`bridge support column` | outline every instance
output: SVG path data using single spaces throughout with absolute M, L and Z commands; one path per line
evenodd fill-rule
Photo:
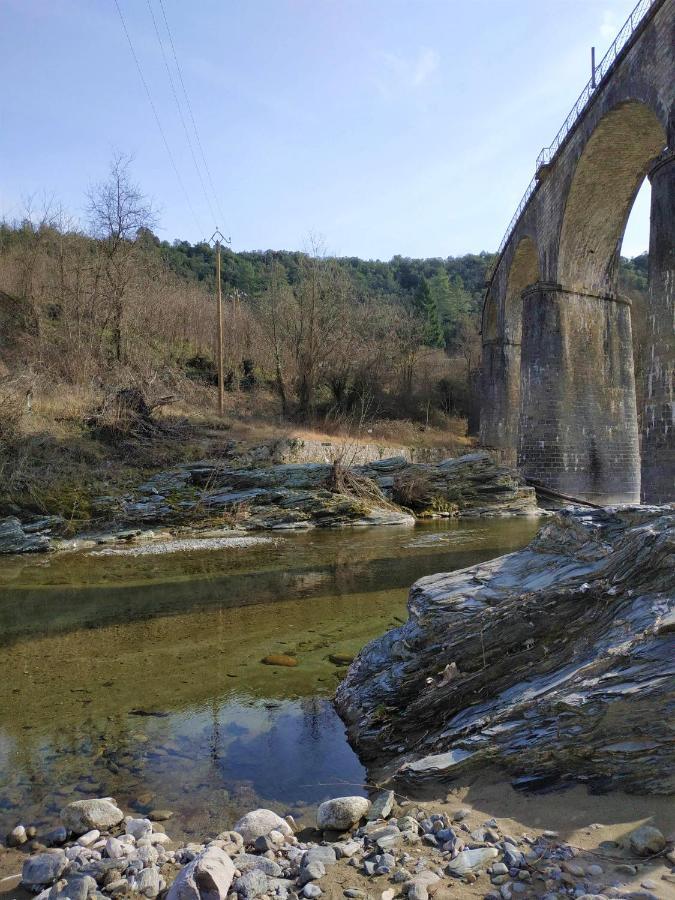
M 520 368 L 520 344 L 512 343 L 505 340 L 494 340 L 483 343 L 482 370 L 480 435 L 480 445 L 496 450 L 500 463 L 515 467 L 517 460 Z
M 675 455 L 673 382 L 675 362 L 675 331 L 674 327 L 675 299 L 675 154 L 671 154 L 659 161 L 650 172 L 651 190 L 650 245 L 649 252 L 648 349 L 643 396 L 642 423 L 642 489 L 644 503 L 661 503 L 675 500 Z
M 569 290 L 558 284 L 537 283 L 523 293 L 523 316 L 519 450 L 518 463 L 525 475 L 557 491 L 604 505 L 640 501 L 640 464 L 630 314 L 630 304 L 622 299 Z

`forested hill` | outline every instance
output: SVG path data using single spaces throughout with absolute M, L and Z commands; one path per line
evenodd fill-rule
M 461 294 L 464 302 L 459 304 L 476 312 L 480 309 L 484 295 L 485 283 L 494 253 L 484 252 L 444 258 L 413 258 L 396 255 L 389 261 L 367 260 L 356 257 L 338 257 L 334 259 L 349 276 L 361 299 L 371 296 L 387 296 L 410 297 L 418 288 L 423 278 L 432 284 L 434 279 L 445 281 L 446 274 L 452 293 Z M 302 263 L 308 256 L 300 251 L 275 250 L 234 252 L 224 246 L 222 253 L 222 279 L 224 288 L 237 289 L 248 295 L 257 295 L 267 288 L 271 263 L 275 263 L 283 268 L 289 285 L 297 284 L 302 276 Z M 208 243 L 192 244 L 186 241 L 161 241 L 149 231 L 144 238 L 154 246 L 172 271 L 185 278 L 210 283 L 214 281 L 215 251 Z M 620 286 L 622 291 L 642 293 L 646 290 L 648 255 L 644 253 L 633 258 L 620 257 Z
M 349 275 L 355 287 L 365 295 L 407 295 L 416 290 L 423 276 L 429 281 L 444 270 L 449 279 L 477 300 L 482 297 L 486 274 L 494 255 L 486 252 L 455 257 L 416 259 L 396 255 L 390 261 L 366 260 L 355 257 L 339 257 L 335 260 Z M 300 281 L 302 262 L 308 256 L 302 252 L 277 250 L 234 252 L 224 247 L 222 255 L 222 272 L 224 284 L 253 296 L 267 287 L 269 267 L 273 262 L 283 266 L 288 284 L 293 285 Z M 147 235 L 147 239 L 155 243 L 164 259 L 173 271 L 182 276 L 208 282 L 214 280 L 215 250 L 206 243 L 191 244 L 187 241 L 161 242 L 153 235 Z

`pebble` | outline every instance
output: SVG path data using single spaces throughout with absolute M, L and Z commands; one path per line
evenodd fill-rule
M 322 830 L 334 830 L 339 832 L 347 830 L 358 823 L 368 812 L 371 804 L 366 798 L 358 796 L 331 799 L 324 802 L 317 809 L 317 829 Z
M 48 847 L 65 843 L 68 837 L 68 832 L 64 826 L 59 826 L 48 831 L 41 835 L 41 842 Z
M 418 881 L 414 881 L 410 883 L 408 890 L 408 900 L 428 900 L 429 895 L 427 886 L 425 883 Z
M 447 874 L 460 876 L 465 874 L 471 870 L 485 865 L 498 856 L 498 851 L 496 848 L 489 847 L 464 850 L 448 863 L 446 868 Z
M 372 804 L 367 814 L 367 821 L 373 821 L 380 819 L 387 819 L 391 813 L 394 805 L 395 799 L 394 791 L 388 790 L 379 792 L 373 799 Z
M 166 809 L 153 809 L 148 813 L 148 817 L 151 821 L 156 822 L 161 822 L 168 821 L 173 815 L 173 811 Z
M 660 852 L 665 848 L 666 844 L 664 835 L 655 827 L 648 825 L 644 825 L 632 831 L 628 838 L 630 849 L 637 854 L 641 856 L 649 856 Z
M 93 829 L 82 835 L 77 839 L 77 843 L 82 846 L 87 847 L 91 846 L 97 842 L 101 836 L 101 832 L 97 829 Z
M 584 867 L 576 863 L 566 861 L 562 863 L 563 869 L 570 874 L 577 878 L 583 877 L 586 873 Z
M 61 850 L 52 850 L 29 857 L 24 861 L 22 872 L 22 881 L 28 888 L 51 884 L 58 879 L 65 869 L 67 864 L 67 855 Z
M 353 857 L 358 852 L 362 849 L 362 844 L 356 841 L 348 841 L 346 842 L 341 842 L 334 845 L 334 849 L 337 856 L 347 858 Z
M 252 869 L 234 880 L 234 887 L 238 896 L 244 900 L 251 900 L 265 893 L 268 887 L 267 880 L 267 876 L 259 869 Z
M 269 654 L 260 661 L 265 665 L 285 667 L 297 667 L 299 663 L 297 659 L 285 654 Z
M 148 818 L 138 818 L 126 817 L 125 822 L 125 833 L 132 836 L 137 840 L 149 836 L 152 832 L 152 824 Z
M 160 891 L 160 875 L 158 869 L 153 866 L 149 866 L 141 872 L 138 881 L 138 891 L 145 896 L 149 898 L 156 898 Z
M 466 810 L 457 810 L 452 816 L 415 809 L 409 815 L 388 819 L 394 804 L 393 792 L 383 791 L 375 795 L 373 806 L 363 797 L 334 798 L 330 812 L 354 820 L 341 838 L 337 828 L 324 829 L 324 844 L 307 839 L 308 832 L 294 835 L 295 825 L 269 810 L 257 810 L 243 817 L 232 831 L 220 832 L 215 840 L 205 843 L 190 843 L 169 851 L 170 836 L 153 830 L 152 819 L 122 815 L 121 827 L 91 828 L 68 841 L 65 828 L 55 831 L 53 838 L 67 846 L 28 857 L 24 864 L 24 884 L 42 893 L 38 900 L 105 900 L 100 891 L 114 900 L 120 900 L 130 893 L 152 900 L 160 896 L 176 870 L 162 867 L 174 862 L 184 867 L 212 851 L 221 856 L 221 883 L 212 900 L 315 900 L 323 895 L 319 882 L 339 859 L 345 859 L 343 876 L 350 865 L 370 877 L 386 877 L 390 885 L 399 885 L 410 900 L 453 900 L 452 884 L 442 874 L 460 877 L 466 885 L 476 883 L 487 870 L 491 883 L 482 894 L 488 900 L 514 900 L 537 894 L 552 900 L 596 900 L 600 897 L 621 900 L 654 900 L 657 883 L 646 876 L 638 890 L 604 885 L 603 866 L 578 862 L 574 848 L 555 841 L 556 832 L 531 833 L 518 838 L 499 834 L 496 820 L 490 818 L 480 827 L 468 828 Z M 394 900 L 400 890 L 375 881 L 372 897 L 380 893 L 380 900 Z M 652 826 L 643 826 L 630 834 L 631 848 L 636 840 L 657 841 Z M 368 892 L 352 885 L 341 892 L 351 900 L 368 900 Z M 638 867 L 627 863 L 613 867 L 618 874 L 635 875 Z M 94 810 L 117 809 L 112 800 L 92 801 Z M 675 875 L 663 874 L 664 881 L 675 882 Z M 178 893 L 170 889 L 170 900 L 178 900 Z
M 314 862 L 321 862 L 324 866 L 336 864 L 337 859 L 335 848 L 329 846 L 318 846 L 308 849 L 304 854 L 302 859 L 304 867 Z
M 326 873 L 326 869 L 324 864 L 319 860 L 315 860 L 304 866 L 300 871 L 298 881 L 298 885 L 303 886 L 312 881 L 320 880 Z
M 18 825 L 9 833 L 7 841 L 9 847 L 18 847 L 24 844 L 28 841 L 28 837 L 26 829 L 23 825 Z

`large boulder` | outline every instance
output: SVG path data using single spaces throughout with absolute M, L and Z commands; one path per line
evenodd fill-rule
M 446 779 L 484 765 L 500 765 L 513 775 L 516 787 L 536 787 L 562 777 L 638 792 L 668 793 L 675 788 L 668 721 L 672 718 L 672 633 L 675 628 L 675 507 L 626 507 L 602 510 L 567 509 L 549 520 L 527 549 L 460 571 L 427 576 L 411 587 L 407 623 L 365 646 L 335 694 L 337 709 L 348 725 L 348 737 L 370 769 L 371 780 L 416 783 Z
M 96 828 L 100 831 L 106 831 L 122 822 L 124 814 L 116 805 L 112 798 L 94 798 L 75 801 L 67 805 L 61 812 L 61 820 L 66 827 L 76 835 L 81 835 Z
M 218 846 L 207 846 L 193 861 L 181 869 L 166 896 L 166 900 L 226 900 L 233 880 L 235 869 L 230 857 Z
M 367 813 L 370 807 L 370 801 L 366 798 L 359 796 L 350 796 L 327 800 L 319 806 L 317 812 L 317 829 L 323 830 L 346 831 L 359 822 Z
M 287 836 L 292 835 L 292 830 L 286 821 L 273 811 L 266 809 L 258 809 L 244 815 L 234 826 L 234 831 L 241 835 L 245 844 L 250 845 L 254 843 L 257 838 L 267 835 L 272 831 L 276 830 Z

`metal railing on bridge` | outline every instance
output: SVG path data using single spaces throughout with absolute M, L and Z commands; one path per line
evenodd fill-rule
M 650 9 L 657 4 L 660 0 L 639 0 L 610 47 L 600 62 L 595 68 L 591 78 L 584 88 L 553 141 L 548 147 L 543 148 L 537 158 L 535 174 L 529 184 L 510 222 L 499 246 L 495 260 L 489 273 L 489 279 L 493 275 L 510 237 L 515 227 L 537 186 L 539 172 L 542 166 L 550 164 L 574 126 L 585 110 L 598 87 L 609 72 L 620 54 Z

